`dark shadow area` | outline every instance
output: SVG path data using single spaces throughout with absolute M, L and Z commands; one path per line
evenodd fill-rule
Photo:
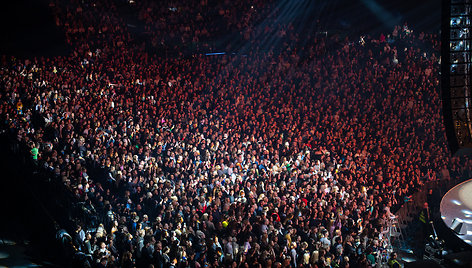
M 0 46 L 0 54 L 11 55 L 18 57 L 51 56 L 66 55 L 68 52 L 68 48 L 65 42 L 65 36 L 61 29 L 56 27 L 53 15 L 46 0 L 32 1 L 34 0 L 19 0 L 17 1 L 3 1 L 0 10 L 0 34 L 2 42 Z
M 63 193 L 56 189 L 54 183 L 48 183 L 45 177 L 35 171 L 34 165 L 27 154 L 28 150 L 14 141 L 10 135 L 3 133 L 0 136 L 0 169 L 2 170 L 0 190 L 0 210 L 4 220 L 0 221 L 0 252 L 7 253 L 8 258 L 0 258 L 0 265 L 9 266 L 21 266 L 28 262 L 36 263 L 42 266 L 59 267 L 68 261 L 63 247 L 56 238 L 57 229 L 67 222 L 65 211 L 66 207 L 56 205 L 61 202 Z

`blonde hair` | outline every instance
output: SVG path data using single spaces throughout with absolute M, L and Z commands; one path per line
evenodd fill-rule
M 318 250 L 314 250 L 311 255 L 311 263 L 314 264 L 318 262 L 319 260 L 319 252 Z
M 305 254 L 304 252 L 303 259 L 303 263 L 304 265 L 308 265 L 310 261 L 310 255 L 307 251 Z

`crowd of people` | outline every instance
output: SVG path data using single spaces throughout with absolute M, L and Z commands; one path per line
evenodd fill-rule
M 40 169 L 51 171 L 83 205 L 84 214 L 76 217 L 77 228 L 70 231 L 76 251 L 86 256 L 86 264 L 96 267 L 372 267 L 383 260 L 390 240 L 386 228 L 395 208 L 427 182 L 437 180 L 447 172 L 453 176 L 469 171 L 472 161 L 465 156 L 451 158 L 447 149 L 439 95 L 440 40 L 436 34 L 413 32 L 406 27 L 398 27 L 386 37 L 354 39 L 334 37 L 300 36 L 290 33 L 290 25 L 281 25 L 281 37 L 283 49 L 254 50 L 245 55 L 171 57 L 150 53 L 130 32 L 123 12 L 115 1 L 52 1 L 50 6 L 73 49 L 72 55 L 50 58 L 19 59 L 2 56 L 0 108 L 3 129 L 15 134 L 18 140 L 30 146 L 31 156 Z M 156 6 L 153 1 L 141 1 L 132 7 L 154 43 L 183 42 L 204 36 L 211 37 L 223 31 L 242 31 L 260 19 L 250 17 L 252 6 L 241 12 L 229 12 L 247 1 L 224 1 L 220 8 L 205 12 L 207 0 L 194 10 L 190 0 L 178 7 Z M 198 33 L 185 27 L 186 21 L 200 26 Z M 264 7 L 265 1 L 257 1 L 256 8 Z M 210 18 L 222 16 L 216 25 Z

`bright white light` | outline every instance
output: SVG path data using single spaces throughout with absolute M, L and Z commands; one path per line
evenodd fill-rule
M 463 220 L 464 223 L 468 224 L 472 224 L 472 220 L 468 220 L 470 219 L 466 220 Z
M 455 204 L 460 206 L 461 205 L 463 204 L 459 201 L 457 200 L 451 200 L 451 202 Z
M 416 259 L 405 257 L 404 257 L 400 259 L 402 259 L 402 260 L 408 263 L 410 262 L 414 262 L 415 260 Z
M 469 244 L 472 244 L 472 241 L 468 239 L 465 239 L 464 241 Z
M 441 217 L 444 221 L 446 218 L 446 216 L 441 216 Z
M 468 210 L 464 210 L 466 209 L 460 211 L 467 215 L 472 215 L 472 211 Z

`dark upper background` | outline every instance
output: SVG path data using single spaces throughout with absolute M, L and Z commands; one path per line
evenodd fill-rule
M 400 0 L 394 1 L 386 0 L 323 0 L 310 2 L 312 10 L 318 14 L 311 17 L 315 20 L 318 15 L 320 29 L 347 32 L 352 35 L 367 34 L 377 35 L 381 32 L 390 33 L 393 25 L 407 22 L 413 30 L 418 31 L 438 32 L 440 27 L 441 11 L 441 0 L 420 0 L 416 1 L 406 0 Z M 63 55 L 67 54 L 68 50 L 65 44 L 63 31 L 55 26 L 54 19 L 48 6 L 48 0 L 11 0 L 2 2 L 2 8 L 0 8 L 0 33 L 1 39 L 0 54 L 30 57 L 40 55 L 46 56 Z

